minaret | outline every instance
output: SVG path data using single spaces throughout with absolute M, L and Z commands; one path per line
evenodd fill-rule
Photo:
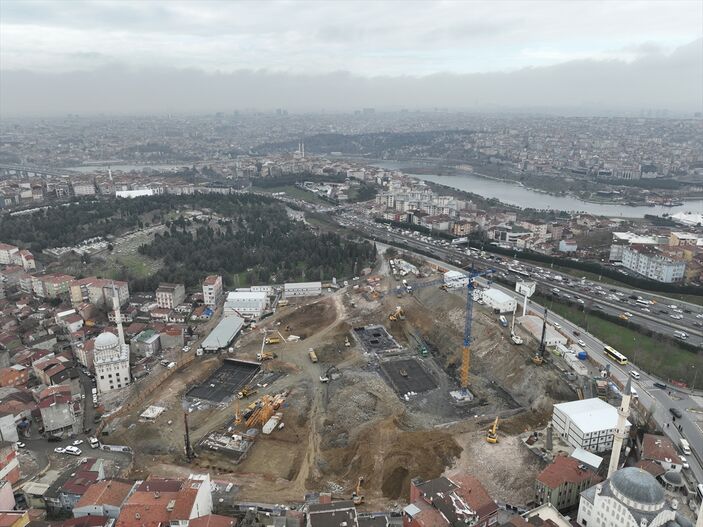
M 121 347 L 120 350 L 124 348 L 125 344 L 125 340 L 124 333 L 121 316 L 120 302 L 114 283 L 112 285 L 113 292 L 113 296 L 112 301 L 115 314 L 115 319 L 117 326 L 119 342 Z
M 629 376 L 625 387 L 620 407 L 618 409 L 618 421 L 616 430 L 614 436 L 613 445 L 610 462 L 608 470 L 607 478 L 611 478 L 614 472 L 618 469 L 621 452 L 624 440 L 627 436 L 627 420 L 630 410 L 630 403 L 632 394 L 631 379 Z
M 301 143 L 301 157 L 304 158 L 305 156 L 305 151 L 304 140 L 302 140 Z

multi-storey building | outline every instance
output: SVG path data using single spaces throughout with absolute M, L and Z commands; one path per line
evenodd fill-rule
M 622 266 L 649 279 L 665 283 L 670 283 L 681 282 L 684 278 L 686 267 L 686 262 L 682 260 L 678 260 L 667 256 L 656 248 L 638 245 L 624 247 L 622 254 Z
M 159 308 L 168 309 L 173 309 L 184 301 L 185 297 L 185 286 L 181 284 L 161 283 L 156 291 L 156 300 Z
M 578 504 L 580 493 L 601 480 L 591 469 L 575 458 L 559 455 L 554 459 L 553 463 L 546 467 L 538 476 L 535 483 L 535 500 L 537 504 L 549 503 L 558 509 L 566 509 Z
M 222 277 L 218 275 L 210 275 L 205 278 L 202 285 L 203 299 L 204 303 L 207 305 L 215 306 L 219 304 L 223 296 L 223 284 Z
M 579 400 L 554 405 L 552 420 L 554 432 L 569 444 L 575 447 L 594 452 L 603 452 L 611 450 L 618 419 L 617 409 L 599 398 Z

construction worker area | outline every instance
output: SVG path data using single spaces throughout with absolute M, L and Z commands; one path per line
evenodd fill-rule
M 157 391 L 144 399 L 143 405 L 165 408 L 157 419 L 146 421 L 127 415 L 116 418 L 106 428 L 110 442 L 135 446 L 134 476 L 178 473 L 189 457 L 192 470 L 208 470 L 220 480 L 234 482 L 238 499 L 278 502 L 298 500 L 309 491 L 324 492 L 373 507 L 389 507 L 407 498 L 411 478 L 429 479 L 455 471 L 494 475 L 483 484 L 496 500 L 523 504 L 533 499 L 533 481 L 543 465 L 523 443 L 519 434 L 544 427 L 551 417 L 553 404 L 578 398 L 563 368 L 539 351 L 540 326 L 535 334 L 509 322 L 514 315 L 481 300 L 491 297 L 466 273 L 458 285 L 445 277 L 446 270 L 409 255 L 400 255 L 408 265 L 398 266 L 398 254 L 381 256 L 376 266 L 341 288 L 324 285 L 321 296 L 293 298 L 269 317 L 250 325 L 222 355 L 204 355 L 171 375 Z

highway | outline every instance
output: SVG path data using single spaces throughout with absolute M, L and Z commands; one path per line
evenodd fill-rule
M 646 292 L 583 280 L 558 274 L 532 264 L 514 264 L 505 258 L 497 260 L 489 253 L 482 259 L 475 250 L 468 254 L 466 248 L 454 247 L 448 244 L 442 245 L 435 241 L 427 241 L 417 236 L 405 235 L 398 229 L 389 228 L 353 213 L 342 213 L 340 224 L 362 231 L 371 238 L 398 244 L 403 244 L 415 249 L 433 254 L 445 261 L 465 267 L 472 263 L 477 269 L 492 268 L 506 276 L 510 275 L 537 283 L 539 292 L 545 295 L 552 295 L 555 289 L 560 299 L 580 303 L 590 310 L 599 310 L 614 316 L 630 314 L 629 320 L 663 335 L 675 338 L 675 331 L 683 331 L 686 335 L 685 340 L 690 344 L 703 348 L 703 307 L 663 297 Z M 640 297 L 641 302 L 654 300 L 654 304 L 643 305 L 630 296 Z M 529 276 L 515 274 L 515 270 L 526 272 Z

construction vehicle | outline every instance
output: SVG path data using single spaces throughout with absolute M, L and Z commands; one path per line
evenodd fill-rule
M 364 496 L 360 495 L 361 487 L 364 479 L 361 475 L 358 479 L 356 488 L 352 495 L 352 499 L 354 506 L 358 506 L 364 503 Z
M 532 358 L 532 362 L 537 365 L 542 365 L 544 362 L 544 354 L 546 347 L 545 343 L 546 335 L 547 323 L 548 311 L 545 307 L 544 312 L 543 325 L 541 339 L 538 349 L 535 354 Z
M 268 352 L 265 352 L 261 353 L 257 353 L 257 360 L 261 362 L 262 361 L 271 360 L 277 357 L 278 356 L 274 353 Z
M 498 443 L 497 429 L 498 427 L 499 417 L 496 417 L 494 422 L 487 432 L 486 439 L 488 443 L 494 444 Z
M 345 339 L 345 344 L 344 342 L 345 347 L 350 347 L 351 345 L 351 343 L 348 336 L 346 336 Z
M 266 338 L 265 339 L 265 344 L 268 345 L 272 345 L 279 344 L 281 343 L 281 339 L 278 337 L 268 337 Z
M 468 273 L 456 279 L 461 283 L 466 282 L 467 291 L 465 319 L 462 352 L 462 362 L 460 370 L 460 380 L 461 392 L 465 394 L 468 392 L 470 361 L 470 346 L 472 339 L 472 321 L 474 282 L 476 278 L 494 273 L 495 269 L 490 269 L 483 271 L 476 271 L 472 268 Z M 445 283 L 445 279 L 441 278 L 430 282 L 418 283 L 408 286 L 410 291 L 413 287 L 418 288 L 432 286 L 439 286 Z
M 426 346 L 422 339 L 415 333 L 411 331 L 411 335 L 416 342 L 417 344 L 417 350 L 419 355 L 423 357 L 427 357 L 428 355 L 428 351 Z
M 318 359 L 316 353 L 315 354 L 314 350 L 310 349 L 308 353 L 308 355 L 312 363 L 317 363 L 318 361 Z
M 403 320 L 405 319 L 405 315 L 403 310 L 401 306 L 396 306 L 396 310 L 391 314 L 387 318 L 391 321 Z
M 237 398 L 240 399 L 246 398 L 258 392 L 257 391 L 256 389 L 250 386 L 246 386 L 237 394 Z
M 399 368 L 399 374 L 403 377 L 408 377 L 408 375 L 407 370 L 401 368 L 400 370 Z

